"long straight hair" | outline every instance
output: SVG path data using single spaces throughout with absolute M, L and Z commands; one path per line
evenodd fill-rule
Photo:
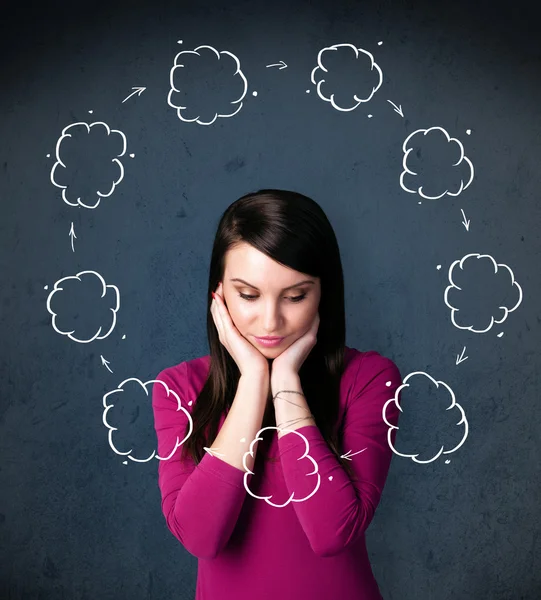
M 240 372 L 233 358 L 221 343 L 211 312 L 212 293 L 224 278 L 226 252 L 237 244 L 246 243 L 283 265 L 307 275 L 320 278 L 321 294 L 319 308 L 320 322 L 315 345 L 299 371 L 301 386 L 316 424 L 329 447 L 353 480 L 354 475 L 347 460 L 341 458 L 342 423 L 338 423 L 340 383 L 344 368 L 345 336 L 344 284 L 339 248 L 332 226 L 319 204 L 310 198 L 297 192 L 274 189 L 264 189 L 243 196 L 231 204 L 222 215 L 217 228 L 210 261 L 207 301 L 207 333 L 210 352 L 210 367 L 206 381 L 197 398 L 192 411 L 193 431 L 183 445 L 183 457 L 190 455 L 196 465 L 204 456 L 204 446 L 210 447 L 217 435 L 220 416 L 228 413 L 236 394 Z M 261 428 L 275 426 L 274 411 L 267 408 Z M 260 440 L 257 450 L 265 455 Z

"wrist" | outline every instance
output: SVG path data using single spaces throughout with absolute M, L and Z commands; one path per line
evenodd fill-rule
M 287 387 L 295 389 L 300 385 L 300 378 L 298 373 L 292 371 L 288 372 L 284 371 L 280 371 L 271 374 L 270 380 L 271 386 L 274 394 L 281 389 L 287 388 Z
M 280 380 L 285 379 L 298 378 L 299 376 L 298 372 L 294 370 L 288 369 L 273 369 L 270 374 L 272 380 Z

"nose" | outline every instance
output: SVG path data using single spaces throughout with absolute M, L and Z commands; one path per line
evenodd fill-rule
M 263 330 L 266 335 L 275 335 L 282 332 L 282 325 L 283 319 L 278 304 L 269 300 L 266 304 L 264 309 Z

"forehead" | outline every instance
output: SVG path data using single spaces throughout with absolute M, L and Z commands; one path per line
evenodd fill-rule
M 299 272 L 283 265 L 275 261 L 263 253 L 246 243 L 242 243 L 231 249 L 226 253 L 225 260 L 225 273 L 227 277 L 240 277 L 258 286 L 266 281 L 277 279 L 286 286 L 289 283 L 293 284 L 300 279 L 306 278 L 305 274 Z

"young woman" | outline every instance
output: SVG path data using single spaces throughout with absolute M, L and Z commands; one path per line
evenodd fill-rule
M 153 407 L 159 454 L 159 482 L 163 513 L 169 530 L 198 561 L 196 600 L 382 600 L 367 554 L 365 534 L 378 505 L 393 455 L 387 437 L 394 443 L 399 411 L 397 402 L 391 401 L 401 383 L 400 371 L 391 360 L 374 351 L 361 351 L 345 346 L 344 284 L 338 243 L 326 215 L 315 201 L 294 191 L 262 190 L 242 197 L 228 207 L 219 222 L 211 257 L 208 292 L 207 329 L 210 354 L 162 370 L 153 388 Z M 268 336 L 281 338 L 272 345 L 259 339 Z

